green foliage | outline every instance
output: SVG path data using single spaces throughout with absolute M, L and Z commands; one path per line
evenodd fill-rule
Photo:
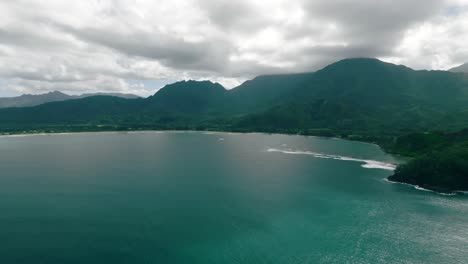
M 282 102 L 265 110 L 243 116 L 238 125 L 246 129 L 253 129 L 264 128 L 289 129 L 294 126 L 305 129 L 329 128 L 341 134 L 352 134 L 375 135 L 381 133 L 399 135 L 421 131 L 439 129 L 460 129 L 468 126 L 468 83 L 465 75 L 436 71 L 414 71 L 405 67 L 386 63 L 373 59 L 350 59 L 335 63 L 317 72 L 298 85 L 296 89 L 292 89 L 290 95 L 283 98 Z
M 463 191 L 468 191 L 468 140 L 459 142 L 454 142 L 442 148 L 439 142 L 436 144 L 437 150 L 429 149 L 426 154 L 421 155 L 407 163 L 398 167 L 393 176 L 389 177 L 390 180 L 417 185 L 429 189 L 442 192 Z
M 287 102 L 292 93 L 299 87 L 303 86 L 313 78 L 314 74 L 312 73 L 302 73 L 300 74 L 290 74 L 274 75 L 260 76 L 245 82 L 237 88 L 228 91 L 227 95 L 218 105 L 221 112 L 225 114 L 243 114 L 267 110 L 273 106 Z
M 416 156 L 421 155 L 427 153 L 431 151 L 437 151 L 460 142 L 468 141 L 468 129 L 466 129 L 458 132 L 450 133 L 439 131 L 434 132 L 418 133 L 410 134 L 398 137 L 395 143 L 388 150 L 392 152 L 407 156 Z
M 453 133 L 441 132 L 419 133 L 402 136 L 397 139 L 390 149 L 393 152 L 401 154 L 414 156 L 415 158 L 406 164 L 400 165 L 397 169 L 394 175 L 388 179 L 395 181 L 418 185 L 428 189 L 444 192 L 448 192 L 460 190 L 468 190 L 468 129 Z

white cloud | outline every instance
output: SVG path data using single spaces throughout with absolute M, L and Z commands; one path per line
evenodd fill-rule
M 405 35 L 400 44 L 396 47 L 395 52 L 396 56 L 387 60 L 413 67 L 417 69 L 431 69 L 446 70 L 464 63 L 468 62 L 468 46 L 465 44 L 468 43 L 468 13 L 463 12 L 447 16 L 441 15 L 407 30 Z

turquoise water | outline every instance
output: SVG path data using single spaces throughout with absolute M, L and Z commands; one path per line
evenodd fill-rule
M 468 259 L 468 199 L 463 196 L 444 196 L 385 181 L 395 160 L 374 145 L 333 139 L 277 135 L 210 133 L 145 133 L 100 133 L 14 137 L 0 137 L 0 263 L 465 263 Z

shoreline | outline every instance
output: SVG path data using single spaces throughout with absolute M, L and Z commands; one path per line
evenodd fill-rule
M 282 135 L 293 136 L 310 137 L 326 139 L 349 141 L 373 145 L 378 147 L 386 154 L 399 158 L 410 158 L 389 152 L 382 146 L 374 142 L 363 141 L 343 138 L 312 135 L 304 135 L 296 133 L 286 133 L 250 132 L 228 131 L 206 130 L 108 130 L 110 131 L 103 130 L 99 131 L 88 131 L 54 132 L 44 132 L 4 133 L 0 133 L 0 138 L 17 137 L 40 136 L 65 135 L 92 134 L 128 134 L 151 133 L 190 133 L 213 134 L 240 134 L 238 135 L 246 134 L 269 135 Z M 383 179 L 385 181 L 392 184 L 398 184 L 405 185 L 419 191 L 431 192 L 440 195 L 446 196 L 463 195 L 467 195 L 468 191 L 458 191 L 442 192 L 435 190 L 422 187 L 418 185 L 403 182 L 393 181 L 389 179 L 391 175 Z
M 231 131 L 209 130 L 99 130 L 95 131 L 84 131 L 56 132 L 42 132 L 6 133 L 0 133 L 0 138 L 5 137 L 15 137 L 38 136 L 61 135 L 90 134 L 96 134 L 100 133 L 105 134 L 111 134 L 120 133 L 133 134 L 149 132 L 158 133 L 209 133 L 213 134 L 217 133 L 238 134 L 247 134 L 270 135 L 284 135 L 291 136 L 312 137 L 326 139 L 340 140 L 363 143 L 373 145 L 379 147 L 384 153 L 397 157 L 409 158 L 397 154 L 386 151 L 384 147 L 374 142 L 364 141 L 333 136 L 306 135 L 297 133 L 290 133 L 268 132 L 247 132 Z
M 286 135 L 291 136 L 312 137 L 317 138 L 339 140 L 355 142 L 368 144 L 376 146 L 382 150 L 386 154 L 401 158 L 409 158 L 400 155 L 388 152 L 380 145 L 376 143 L 335 137 L 331 137 L 310 135 L 303 135 L 295 133 L 278 133 L 256 132 L 221 131 L 211 130 L 121 130 L 106 131 L 86 131 L 64 132 L 41 132 L 33 133 L 35 132 L 15 133 L 6 133 L 0 134 L 0 138 L 17 137 L 40 136 L 65 135 L 92 134 L 128 134 L 151 133 L 187 133 L 222 134 L 224 133 L 229 134 L 240 134 L 238 135 L 247 134 L 270 135 Z M 420 186 L 412 184 L 389 180 L 390 175 L 383 180 L 389 183 L 406 185 L 420 191 L 424 191 L 446 196 L 461 195 L 468 194 L 468 191 L 455 191 L 447 193 L 424 188 Z
M 440 195 L 447 196 L 466 195 L 468 195 L 468 191 L 459 191 L 459 190 L 447 192 L 443 192 L 431 189 L 428 189 L 415 184 L 406 183 L 404 182 L 394 181 L 388 178 L 392 176 L 390 176 L 383 179 L 385 182 L 393 184 L 398 184 L 413 188 L 419 191 L 429 192 Z
M 362 141 L 337 137 L 333 137 L 310 135 L 305 135 L 294 133 L 279 133 L 257 132 L 222 131 L 210 130 L 113 130 L 107 131 L 103 130 L 101 131 L 86 131 L 64 132 L 41 132 L 33 133 L 35 132 L 13 133 L 0 133 L 0 138 L 17 137 L 40 136 L 65 135 L 92 134 L 127 134 L 150 133 L 190 133 L 213 134 L 240 134 L 238 135 L 247 134 L 270 135 L 286 135 L 291 136 L 312 137 L 317 138 L 339 140 L 355 142 L 368 144 L 376 146 L 381 149 L 384 153 L 395 157 L 404 158 L 410 158 L 392 153 L 385 150 L 385 148 L 378 144 L 373 142 Z M 428 189 L 415 184 L 408 183 L 390 180 L 391 175 L 383 179 L 386 182 L 393 184 L 399 184 L 408 186 L 420 191 L 429 192 L 445 196 L 464 195 L 468 195 L 468 191 L 461 191 L 457 190 L 455 191 L 443 192 L 432 189 Z
M 267 132 L 259 132 L 251 131 L 247 132 L 237 131 L 205 130 L 176 130 L 172 129 L 166 130 L 157 130 L 149 129 L 147 130 L 107 130 L 85 131 L 77 131 L 61 132 L 57 131 L 45 132 L 31 132 L 9 133 L 0 133 L 0 138 L 5 137 L 15 137 L 38 136 L 61 135 L 89 134 L 108 133 L 108 134 L 123 133 L 129 134 L 146 133 L 150 132 L 155 133 L 206 133 L 215 134 L 215 133 L 240 134 L 279 135 L 295 136 L 306 137 L 311 137 L 324 139 L 331 140 L 340 140 L 360 143 L 372 145 L 377 147 L 385 153 L 385 154 L 393 156 L 395 158 L 397 167 L 402 163 L 406 163 L 411 157 L 401 155 L 397 153 L 393 153 L 389 151 L 383 146 L 375 142 L 354 139 L 334 136 L 310 135 L 295 133 Z

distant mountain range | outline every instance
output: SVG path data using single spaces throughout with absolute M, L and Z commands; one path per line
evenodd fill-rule
M 463 64 L 459 66 L 453 68 L 448 71 L 454 72 L 467 73 L 468 73 L 468 63 L 464 63 L 466 64 Z
M 110 129 L 206 129 L 240 131 L 254 131 L 336 135 L 359 135 L 378 136 L 404 134 L 413 131 L 460 129 L 468 125 L 468 79 L 465 74 L 442 71 L 416 71 L 404 66 L 387 63 L 375 59 L 359 58 L 339 61 L 313 73 L 274 75 L 257 77 L 231 90 L 227 90 L 219 84 L 208 81 L 183 81 L 165 86 L 153 96 L 132 100 L 108 96 L 92 96 L 79 99 L 47 103 L 29 108 L 9 108 L 0 110 L 0 131 L 19 129 L 26 130 L 51 127 L 55 130 L 67 130 L 86 129 L 99 130 L 103 127 Z M 61 97 L 56 93 L 52 93 L 50 97 Z
M 27 94 L 16 97 L 10 97 L 0 98 L 0 108 L 17 107 L 28 107 L 40 105 L 46 103 L 59 101 L 63 101 L 75 99 L 79 99 L 94 96 L 104 95 L 105 96 L 112 96 L 129 99 L 135 99 L 139 97 L 131 94 L 111 93 L 93 93 L 78 95 L 68 95 L 64 93 L 57 91 L 37 95 Z

